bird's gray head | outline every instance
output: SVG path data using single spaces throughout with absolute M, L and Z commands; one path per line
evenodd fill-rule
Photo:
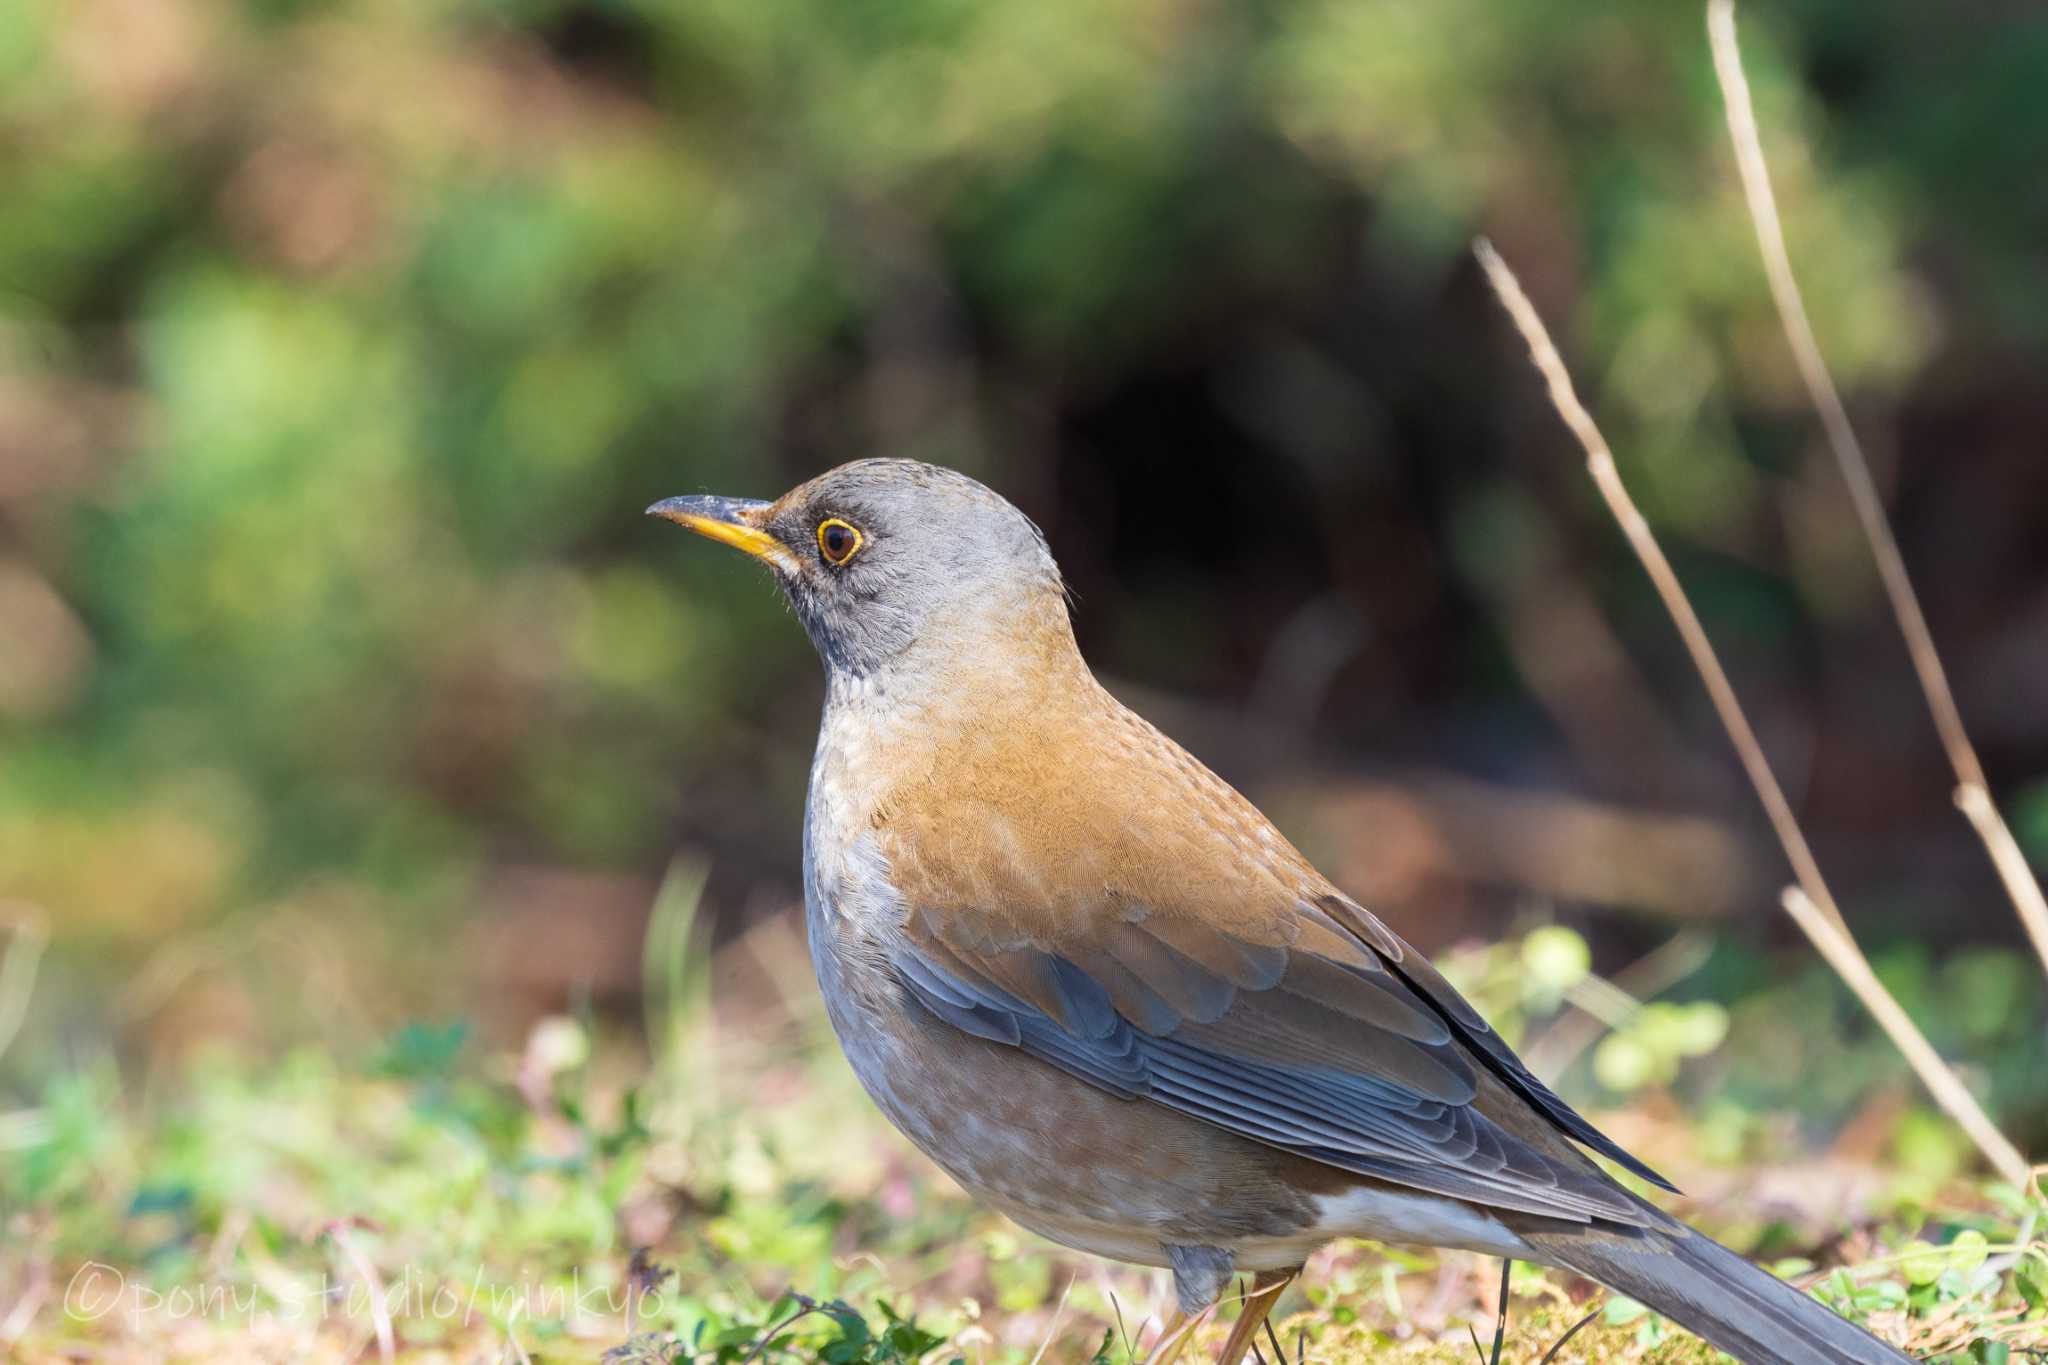
M 938 654 L 985 648 L 1003 652 L 1071 644 L 1060 573 L 1036 525 L 1005 499 L 962 473 L 909 460 L 869 459 L 840 466 L 769 502 L 708 496 L 670 498 L 647 509 L 768 563 L 831 673 L 862 678 L 916 657 L 930 663 Z

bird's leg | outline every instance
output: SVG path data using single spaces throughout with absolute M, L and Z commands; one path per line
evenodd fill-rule
M 1218 1357 L 1216 1365 L 1239 1365 L 1252 1344 L 1257 1333 L 1286 1287 L 1300 1272 L 1301 1266 L 1286 1270 L 1262 1272 L 1255 1280 L 1252 1294 L 1244 1300 L 1240 1314 L 1226 1343 Z
M 1177 1309 L 1165 1325 L 1159 1338 L 1145 1358 L 1143 1365 L 1173 1365 L 1195 1334 L 1215 1310 L 1214 1302 L 1193 1313 Z
M 1173 1284 L 1178 1310 L 1165 1326 L 1145 1365 L 1169 1365 L 1181 1355 L 1193 1335 L 1210 1316 L 1232 1279 L 1234 1258 L 1231 1252 L 1220 1247 L 1174 1243 L 1163 1246 L 1173 1273 Z

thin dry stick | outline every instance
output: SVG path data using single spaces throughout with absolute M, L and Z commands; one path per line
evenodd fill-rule
M 1531 348 L 1534 363 L 1545 378 L 1553 404 L 1587 453 L 1590 473 L 1675 622 L 1802 886 L 1821 886 L 1822 876 L 1788 803 L 1768 765 L 1731 686 L 1673 570 L 1645 520 L 1621 482 L 1610 448 L 1576 395 L 1563 361 L 1513 273 L 1487 240 L 1475 241 L 1475 252 L 1500 299 Z M 1832 907 L 1823 890 L 1815 902 Z
M 1707 0 L 1708 30 L 1732 143 L 1773 299 L 1799 370 L 1843 476 L 1957 782 L 1953 797 L 1984 843 L 2044 966 L 2048 968 L 2048 901 L 1991 797 L 1982 766 L 1965 730 L 1955 699 L 1863 452 L 1834 381 L 1820 353 L 1789 258 L 1737 41 L 1733 0 Z
M 1781 904 L 1800 925 L 1832 967 L 1880 1023 L 1941 1103 L 1951 1113 L 2008 1179 L 2014 1179 L 2003 1163 L 2008 1159 L 2026 1173 L 2013 1182 L 2024 1190 L 2031 1175 L 2024 1158 L 1995 1128 L 1954 1073 L 1937 1054 L 1877 978 L 1866 957 L 1840 927 L 1819 912 L 1807 893 L 1798 886 L 1789 886 L 1781 894 Z
M 1489 242 L 1480 238 L 1473 247 L 1498 297 L 1528 344 L 1555 407 L 1585 449 L 1592 478 L 1671 615 L 1814 913 L 1811 919 L 1793 916 L 1838 972 L 1835 949 L 1847 952 L 1861 964 L 1860 979 L 1890 1007 L 1871 1011 L 1936 1099 L 1976 1142 L 1999 1175 L 2024 1189 L 2030 1174 L 2027 1162 L 1994 1126 L 1979 1105 L 1875 978 L 1853 941 L 1798 824 L 1697 615 L 1647 523 L 1621 481 L 1610 448 L 1575 392 L 1565 365 L 1518 280 Z M 1813 932 L 1814 923 L 1824 923 L 1835 932 L 1826 939 Z M 1850 985 L 1868 1005 L 1872 997 L 1845 973 Z
M 368 1296 L 379 1357 L 383 1365 L 392 1365 L 395 1355 L 395 1333 L 384 1283 L 373 1264 L 350 1236 L 349 1220 L 339 1219 L 328 1223 L 323 1230 L 363 1281 Z

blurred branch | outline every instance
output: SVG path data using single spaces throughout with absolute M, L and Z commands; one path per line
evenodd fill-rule
M 642 952 L 642 995 L 648 1046 L 657 1063 L 674 1074 L 708 1074 L 708 1069 L 690 1066 L 703 1058 L 682 1055 L 710 1047 L 710 960 L 704 948 L 706 939 L 699 915 L 710 871 L 707 863 L 686 852 L 672 858 L 649 913 Z
M 1828 961 L 1860 997 L 1941 1106 L 1965 1129 L 2000 1176 L 2023 1190 L 2031 1177 L 2027 1161 L 1998 1131 L 1978 1103 L 1880 983 L 1852 937 L 1703 626 L 1649 526 L 1622 483 L 1610 447 L 1575 392 L 1563 360 L 1511 269 L 1487 241 L 1479 238 L 1473 249 L 1497 295 L 1529 346 L 1534 364 L 1545 379 L 1552 403 L 1585 450 L 1591 476 L 1668 610 L 1797 876 L 1803 899 L 1797 910 L 1788 899 L 1786 909 Z
M 1981 763 L 1968 737 L 1944 669 L 1863 452 L 1833 378 L 1819 350 L 1789 258 L 1737 40 L 1733 0 L 1708 0 L 1707 17 L 1716 75 L 1724 97 L 1728 127 L 1772 297 L 1804 383 L 1843 476 L 1957 782 L 1953 797 L 1984 843 L 2044 966 L 2048 968 L 2048 901 L 1992 799 Z
M 1566 997 L 1574 1009 L 1560 1018 L 1523 1050 L 1525 1061 L 1540 1078 L 1553 1083 L 1589 1047 L 1640 1009 L 1643 1002 L 1660 995 L 1704 966 L 1712 952 L 1712 939 L 1708 934 L 1687 928 L 1615 975 L 1610 982 L 1592 976 Z M 1584 989 L 1592 982 L 1620 996 L 1625 1003 L 1623 1015 L 1618 1020 Z
M 1706 766 L 1687 751 L 1609 625 L 1584 582 L 1562 568 L 1546 566 L 1536 572 L 1514 575 L 1495 590 L 1505 640 L 1517 668 L 1580 759 L 1611 790 L 1666 791 L 1680 778 L 1693 789 Z
M 0 1321 L 0 1349 L 11 1350 L 27 1333 L 50 1293 L 53 1283 L 49 1258 L 45 1255 L 33 1255 L 30 1260 L 25 1276 L 26 1283 L 18 1290 L 15 1304 Z
M 1410 772 L 1386 780 L 1350 776 L 1268 789 L 1319 843 L 1333 848 L 1338 879 L 1387 904 L 1413 903 L 1447 880 L 1690 920 L 1722 917 L 1746 907 L 1770 884 L 1759 868 L 1759 849 L 1724 826 L 1698 816 L 1642 811 L 1552 792 L 1533 792 L 1441 773 Z
M 0 903 L 0 923 L 12 927 L 12 933 L 5 956 L 0 958 L 0 1055 L 4 1055 L 24 1023 L 43 951 L 48 942 L 48 917 L 39 907 L 17 903 Z

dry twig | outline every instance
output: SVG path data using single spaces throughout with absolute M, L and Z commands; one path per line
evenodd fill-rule
M 1820 913 L 1806 891 L 1792 885 L 1782 892 L 1781 902 L 1833 968 L 1887 1032 L 1945 1110 L 1952 1115 L 2005 1177 L 2024 1190 L 2030 1175 L 2025 1159 L 1994 1127 L 1951 1068 L 1946 1065 L 1877 978 L 1868 961 L 1840 925 Z
M 1849 492 L 1957 783 L 1952 798 L 1981 838 L 2044 966 L 2048 968 L 2048 900 L 1992 799 L 1982 766 L 1965 730 L 1954 696 L 1866 459 L 1837 388 L 1819 350 L 1789 258 L 1737 40 L 1733 0 L 1708 0 L 1707 17 L 1716 75 L 1723 94 L 1728 127 L 1770 290 L 1796 363 Z
M 325 1224 L 322 1230 L 363 1282 L 367 1295 L 381 1365 L 391 1365 L 395 1357 L 395 1331 L 384 1283 L 373 1264 L 350 1235 L 352 1226 L 363 1224 L 361 1219 L 335 1219 Z
M 1576 394 L 1564 362 L 1511 269 L 1488 242 L 1480 238 L 1473 248 L 1497 295 L 1529 346 L 1533 361 L 1546 382 L 1553 405 L 1586 451 L 1591 476 L 1671 616 L 1792 866 L 1811 915 L 1793 917 L 1838 972 L 1843 970 L 1838 957 L 1861 965 L 1855 978 L 1846 978 L 1943 1108 L 1968 1132 L 2000 1176 L 2024 1189 L 2031 1175 L 2026 1160 L 1997 1130 L 1973 1097 L 1875 977 L 1848 930 L 1784 794 L 1697 615 L 1648 524 L 1621 481 L 1609 446 Z M 1870 1005 L 1874 997 L 1883 997 L 1887 1008 Z

